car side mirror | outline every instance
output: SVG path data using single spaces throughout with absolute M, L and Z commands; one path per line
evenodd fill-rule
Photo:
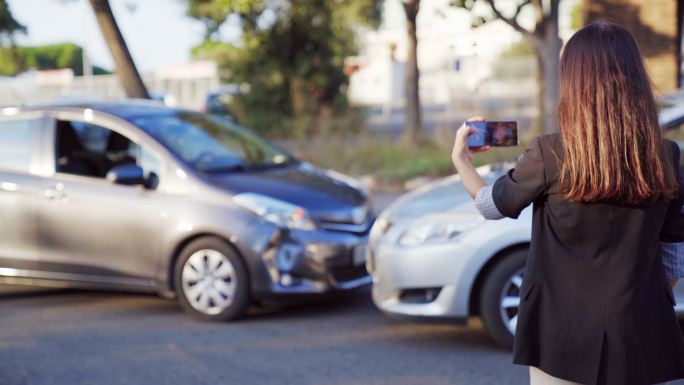
M 133 186 L 136 185 L 146 185 L 146 181 L 143 169 L 139 166 L 132 164 L 128 164 L 126 165 L 122 165 L 116 166 L 109 170 L 106 175 L 106 180 L 112 183 L 117 184 Z

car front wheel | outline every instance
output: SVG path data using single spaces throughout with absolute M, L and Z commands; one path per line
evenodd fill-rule
M 495 342 L 504 347 L 511 349 L 513 345 L 515 331 L 517 323 L 523 277 L 528 253 L 528 249 L 521 249 L 508 253 L 492 269 L 487 276 L 483 286 L 480 298 L 480 311 L 483 324 Z
M 195 240 L 184 248 L 179 257 L 174 272 L 174 281 L 179 300 L 184 310 L 197 318 L 212 321 L 223 321 L 235 319 L 243 315 L 249 304 L 249 288 L 247 271 L 241 258 L 223 239 L 208 237 Z

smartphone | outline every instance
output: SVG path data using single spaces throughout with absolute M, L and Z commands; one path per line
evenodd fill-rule
M 467 143 L 470 148 L 477 148 L 485 146 L 497 147 L 514 146 L 518 145 L 517 121 L 470 121 L 465 123 L 467 126 L 471 127 L 475 130 L 468 138 Z

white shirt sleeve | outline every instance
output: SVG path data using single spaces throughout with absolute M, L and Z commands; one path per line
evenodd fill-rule
M 663 266 L 664 266 L 666 275 L 669 280 L 675 280 L 684 277 L 684 242 L 676 243 L 670 243 L 660 242 L 660 249 Z
M 493 185 L 489 185 L 481 188 L 476 195 L 475 201 L 475 205 L 478 210 L 482 216 L 486 219 L 496 220 L 501 219 L 505 217 L 498 209 L 494 203 L 492 193 Z

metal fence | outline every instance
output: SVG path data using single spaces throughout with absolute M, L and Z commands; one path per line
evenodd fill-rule
M 532 56 L 492 59 L 471 58 L 459 59 L 458 71 L 452 66 L 422 70 L 420 88 L 423 116 L 423 127 L 428 132 L 438 127 L 449 127 L 459 124 L 464 118 L 477 115 L 485 116 L 490 119 L 510 119 L 524 122 L 523 127 L 527 127 L 538 114 L 539 109 L 537 95 L 539 87 L 536 75 L 536 61 Z M 369 110 L 368 124 L 377 132 L 402 132 L 405 124 L 404 81 L 404 73 L 391 75 L 378 74 L 374 77 L 381 79 L 391 79 L 392 84 L 368 85 L 368 93 L 373 92 L 375 87 L 397 90 L 383 94 L 388 95 L 382 103 L 359 103 Z M 354 90 L 360 95 L 364 90 Z
M 36 76 L 27 75 L 14 78 L 6 78 L 0 79 L 0 105 L 47 103 L 58 101 L 79 100 L 89 99 L 106 101 L 119 100 L 125 98 L 125 94 L 117 75 L 74 76 L 56 81 L 47 82 Z M 153 98 L 162 99 L 170 105 L 198 110 L 204 106 L 207 94 L 220 86 L 219 76 L 211 76 L 187 78 L 167 78 L 156 76 L 147 76 L 143 79 Z

